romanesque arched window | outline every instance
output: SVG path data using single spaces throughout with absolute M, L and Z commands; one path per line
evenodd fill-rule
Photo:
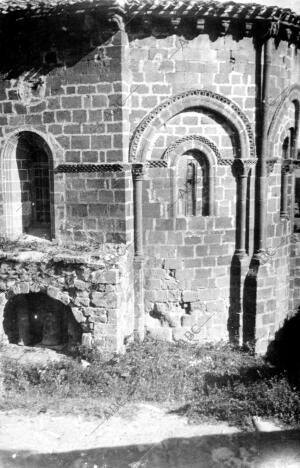
M 11 139 L 7 144 L 1 161 L 2 177 L 2 191 L 4 218 L 4 231 L 6 236 L 14 238 L 26 233 L 42 238 L 50 239 L 53 235 L 53 216 L 54 204 L 53 173 L 51 153 L 49 148 L 45 141 L 38 135 L 29 131 L 23 131 Z
M 210 214 L 210 205 L 209 201 L 210 193 L 210 187 L 209 166 L 207 158 L 205 154 L 198 150 L 190 150 L 186 152 L 179 158 L 177 166 L 177 185 L 178 193 L 177 214 L 184 216 L 194 216 L 198 215 L 206 216 Z

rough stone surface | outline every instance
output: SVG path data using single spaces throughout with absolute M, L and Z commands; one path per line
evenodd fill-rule
M 1 245 L 0 291 L 5 293 L 5 301 L 14 295 L 42 291 L 79 310 L 85 334 L 97 324 L 98 335 L 93 338 L 98 345 L 120 351 L 138 329 L 158 330 L 169 340 L 171 335 L 181 336 L 184 329 L 196 325 L 202 330 L 195 335 L 198 342 L 225 340 L 256 344 L 256 349 L 263 353 L 288 314 L 296 312 L 300 304 L 299 246 L 292 243 L 295 180 L 290 172 L 285 176 L 284 160 L 297 159 L 300 95 L 299 82 L 300 60 L 294 32 L 283 25 L 277 31 L 270 19 L 261 20 L 259 28 L 246 24 L 238 31 L 236 20 L 230 25 L 216 17 L 197 21 L 176 23 L 165 10 L 163 21 L 131 22 L 123 26 L 116 21 L 96 21 L 84 9 L 58 20 L 51 16 L 26 15 L 9 22 L 10 12 L 2 21 L 1 35 L 3 46 L 0 69 L 0 163 L 4 176 L 0 182 L 0 227 Z M 256 203 L 258 199 L 255 160 L 260 157 L 261 135 L 256 133 L 261 124 L 257 97 L 261 95 L 260 56 L 254 45 L 259 34 L 265 38 L 270 30 L 279 37 L 270 37 L 271 55 L 267 153 L 269 160 L 263 204 L 266 208 L 266 232 L 265 253 L 257 260 L 258 213 Z M 31 187 L 37 183 L 30 173 L 33 152 L 48 161 L 49 210 L 43 214 L 49 221 L 49 229 L 41 234 L 32 221 L 37 205 L 33 199 Z M 20 249 L 10 242 L 31 235 L 49 238 Z M 245 226 L 240 233 L 240 206 L 245 207 Z M 249 171 L 246 175 L 237 173 L 243 159 Z M 132 163 L 145 163 L 144 176 Z M 238 252 L 239 235 L 244 240 L 244 251 Z M 239 185 L 244 176 L 247 180 L 244 193 Z M 61 246 L 72 245 L 82 246 L 69 251 Z M 136 257 L 133 263 L 134 249 L 141 241 Z M 139 177 L 143 178 L 139 194 L 137 189 Z M 34 31 L 39 31 L 39 42 Z M 18 24 L 16 33 L 12 24 Z

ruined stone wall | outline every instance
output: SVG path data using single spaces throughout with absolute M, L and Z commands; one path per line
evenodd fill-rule
M 298 115 L 290 89 L 298 81 L 300 65 L 299 54 L 285 42 L 273 45 L 272 55 L 269 123 L 270 127 L 269 158 L 278 158 L 267 182 L 267 260 L 256 269 L 250 263 L 254 248 L 255 226 L 255 164 L 251 165 L 247 178 L 245 242 L 243 265 L 238 270 L 233 260 L 237 241 L 238 184 L 233 162 L 236 158 L 254 162 L 257 125 L 257 100 L 260 89 L 257 82 L 258 56 L 251 37 L 236 41 L 229 35 L 212 40 L 206 33 L 189 39 L 172 35 L 160 39 L 149 35 L 141 40 L 132 31 L 128 39 L 124 31 L 101 23 L 101 19 L 79 14 L 71 25 L 63 18 L 45 22 L 33 19 L 30 28 L 23 29 L 20 21 L 18 36 L 5 50 L 0 72 L 7 77 L 0 84 L 1 129 L 0 234 L 7 235 L 7 210 L 14 214 L 23 209 L 16 204 L 9 205 L 12 183 L 7 183 L 20 135 L 37 134 L 45 143 L 46 151 L 53 163 L 51 174 L 53 181 L 53 236 L 59 243 L 74 242 L 130 244 L 133 239 L 133 190 L 130 162 L 148 162 L 143 189 L 144 291 L 148 329 L 167 339 L 180 339 L 193 324 L 200 328 L 197 339 L 217 340 L 228 337 L 230 315 L 241 314 L 245 328 L 252 327 L 249 337 L 258 337 L 263 348 L 287 313 L 289 296 L 288 289 L 291 274 L 289 258 L 291 221 L 280 216 L 282 144 Z M 115 283 L 91 282 L 88 308 L 111 310 L 111 323 L 94 320 L 97 338 L 103 333 L 104 344 L 119 349 L 133 332 L 132 250 L 118 264 Z M 209 193 L 207 197 L 209 210 L 186 215 L 184 205 L 184 178 L 179 169 L 183 155 L 194 156 L 195 152 L 208 168 Z M 291 175 L 288 181 L 288 204 L 290 212 L 293 198 L 293 180 Z M 136 132 L 147 133 L 139 150 L 135 153 Z M 30 77 L 37 87 L 33 93 L 24 74 L 32 69 L 36 72 Z M 53 26 L 56 44 L 50 44 L 47 36 Z M 41 34 L 38 48 L 35 34 L 30 29 Z M 15 56 L 20 56 L 20 64 L 14 65 Z M 129 136 L 134 150 L 129 149 Z M 184 100 L 190 104 L 180 107 Z
M 123 352 L 125 343 L 133 337 L 133 331 L 132 296 L 133 292 L 132 277 L 128 264 L 131 260 L 131 252 L 124 247 L 116 247 L 108 245 L 96 251 L 79 251 L 63 250 L 53 247 L 33 250 L 25 246 L 16 248 L 14 253 L 1 251 L 0 275 L 1 305 L 1 333 L 2 341 L 6 338 L 2 327 L 3 321 L 3 313 L 7 300 L 20 294 L 36 293 L 42 292 L 70 307 L 76 321 L 80 324 L 82 331 L 82 344 L 91 347 L 93 344 L 103 351 Z

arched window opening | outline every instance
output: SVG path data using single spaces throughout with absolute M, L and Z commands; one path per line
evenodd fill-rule
M 32 132 L 24 131 L 17 135 L 13 140 L 8 142 L 2 161 L 2 169 L 4 181 L 3 186 L 3 195 L 5 219 L 5 230 L 8 237 L 15 237 L 25 233 L 42 238 L 51 239 L 53 236 L 53 218 L 52 214 L 54 207 L 53 199 L 54 195 L 53 184 L 53 172 L 51 152 L 45 141 L 38 135 Z
M 286 162 L 290 155 L 291 147 L 291 139 L 288 137 L 286 137 L 283 143 L 282 150 L 282 155 L 281 178 L 281 187 L 280 210 L 280 218 L 288 218 L 288 172 L 286 166 Z
M 82 331 L 80 326 L 76 321 L 70 308 L 59 301 L 49 297 L 44 293 L 29 293 L 16 295 L 8 301 L 4 310 L 4 316 L 3 327 L 10 343 L 28 346 L 32 346 L 47 347 L 59 350 L 69 345 L 73 345 L 81 342 Z
M 289 130 L 290 135 L 289 142 L 290 140 L 289 149 L 289 156 L 287 156 L 291 159 L 294 159 L 295 155 L 296 137 L 296 133 L 294 128 L 292 126 Z
M 178 202 L 178 215 L 187 216 L 194 216 L 199 215 L 206 216 L 210 215 L 209 210 L 210 205 L 209 200 L 209 166 L 205 154 L 198 150 L 189 150 L 179 158 L 177 169 Z
M 196 193 L 197 186 L 196 173 L 196 166 L 195 162 L 191 161 L 190 160 L 187 164 L 186 175 L 186 196 L 185 211 L 187 216 L 195 215 L 196 213 L 196 198 L 197 200 Z
M 300 233 L 300 170 L 296 170 L 295 173 L 295 185 L 294 204 L 294 232 Z

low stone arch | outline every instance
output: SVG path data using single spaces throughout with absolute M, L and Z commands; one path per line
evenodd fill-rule
M 198 108 L 207 110 L 217 115 L 227 123 L 234 128 L 239 141 L 239 152 L 238 156 L 244 159 L 256 157 L 254 133 L 249 120 L 239 106 L 225 96 L 206 90 L 193 89 L 183 93 L 178 94 L 166 100 L 156 107 L 144 117 L 134 132 L 130 143 L 129 154 L 129 160 L 142 162 L 146 159 L 146 155 L 156 131 L 159 128 L 174 116 L 189 109 L 194 109 Z
M 58 295 L 53 293 L 53 291 L 57 292 L 57 288 L 43 284 L 31 282 L 32 283 L 22 283 L 16 282 L 15 284 L 4 292 L 0 293 L 0 342 L 7 344 L 11 342 L 7 333 L 7 325 L 9 318 L 8 312 L 15 311 L 15 302 L 12 310 L 8 310 L 13 301 L 20 301 L 31 296 L 43 296 L 48 302 L 52 301 L 51 306 L 51 312 L 53 308 L 53 304 L 60 305 L 61 311 L 68 315 L 63 318 L 68 321 L 64 324 L 68 327 L 66 331 L 73 344 L 80 344 L 82 339 L 83 329 L 80 322 L 77 321 L 76 314 L 76 310 L 78 310 L 69 294 L 65 292 L 62 292 Z M 35 309 L 31 307 L 28 311 L 28 313 L 35 314 Z
M 58 189 L 54 175 L 54 169 L 57 164 L 63 160 L 63 150 L 54 139 L 51 135 L 47 135 L 37 130 L 30 126 L 23 126 L 8 135 L 2 144 L 2 148 L 0 156 L 0 189 L 2 196 L 2 234 L 6 237 L 10 237 L 15 238 L 22 234 L 22 216 L 19 200 L 20 196 L 15 193 L 16 183 L 20 182 L 17 176 L 17 148 L 22 138 L 29 136 L 41 151 L 45 154 L 48 161 L 49 169 L 49 186 L 51 202 L 50 205 L 50 213 L 51 223 L 50 232 L 51 238 L 55 237 L 55 216 L 54 193 L 62 192 L 62 189 Z M 15 175 L 18 180 L 13 180 Z
M 295 132 L 296 144 L 299 134 L 299 128 L 300 106 L 300 85 L 296 84 L 286 90 L 284 94 L 271 119 L 268 131 L 269 151 L 269 158 L 276 157 L 275 150 L 275 145 L 279 143 L 281 148 L 284 139 L 290 127 L 295 127 Z M 283 123 L 288 112 L 289 104 L 294 104 L 295 108 L 295 122 L 285 122 L 283 129 L 282 127 Z

